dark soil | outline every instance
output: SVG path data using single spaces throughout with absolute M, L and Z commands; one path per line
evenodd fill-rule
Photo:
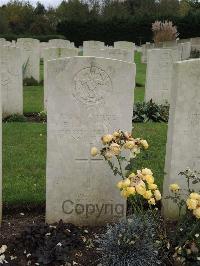
M 37 238 L 41 239 L 40 235 L 43 230 L 54 230 L 54 234 L 56 229 L 55 229 L 46 225 L 45 224 L 44 212 L 40 210 L 36 211 L 33 208 L 31 211 L 23 210 L 24 212 L 17 208 L 16 211 L 3 217 L 2 227 L 0 229 L 0 249 L 2 245 L 7 245 L 8 248 L 4 254 L 5 255 L 5 259 L 8 263 L 0 264 L 1 265 L 18 265 L 23 266 L 28 265 L 48 265 L 52 266 L 56 265 L 63 265 L 70 266 L 74 265 L 79 266 L 98 265 L 99 263 L 100 252 L 99 252 L 97 244 L 95 240 L 99 234 L 104 232 L 105 228 L 91 228 L 83 227 L 85 228 L 76 227 L 72 225 L 67 225 L 61 224 L 61 230 L 57 234 L 57 238 L 54 237 L 52 241 L 57 241 L 63 238 L 62 233 L 66 228 L 70 228 L 74 233 L 72 238 L 69 237 L 70 243 L 68 244 L 73 246 L 72 250 L 68 253 L 70 254 L 69 258 L 68 263 L 63 263 L 58 261 L 54 261 L 47 264 L 39 263 L 37 264 L 38 260 L 39 259 L 32 256 L 35 251 L 33 246 L 32 251 L 29 244 L 26 248 L 26 243 L 30 243 L 30 237 L 33 243 Z M 33 233 L 34 229 L 36 231 Z

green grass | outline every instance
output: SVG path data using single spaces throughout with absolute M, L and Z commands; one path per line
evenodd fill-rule
M 162 186 L 164 175 L 164 171 L 165 153 L 167 134 L 167 123 L 138 123 L 134 125 L 133 136 L 143 138 L 147 140 L 149 144 L 149 149 L 143 152 L 137 157 L 136 162 L 136 169 L 141 169 L 142 167 L 149 168 L 154 172 L 155 178 L 157 183 L 162 190 Z
M 141 61 L 141 53 L 137 52 L 135 54 L 135 62 L 137 67 L 136 68 L 136 87 L 134 91 L 134 102 L 142 102 L 144 99 L 145 87 L 146 69 L 146 64 L 142 64 Z
M 4 123 L 3 126 L 3 202 L 10 205 L 14 204 L 31 203 L 37 204 L 45 201 L 45 168 L 46 146 L 46 125 L 37 123 Z
M 41 86 L 25 86 L 24 89 L 24 113 L 36 112 L 40 112 L 44 110 L 43 99 L 43 87 Z

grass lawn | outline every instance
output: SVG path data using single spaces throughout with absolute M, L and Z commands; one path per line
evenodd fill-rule
M 46 147 L 46 125 L 37 123 L 4 123 L 3 126 L 3 201 L 7 204 L 32 203 L 40 203 L 45 201 L 45 169 Z
M 146 64 L 142 64 L 141 61 L 141 53 L 136 52 L 135 55 L 135 62 L 137 67 L 136 68 L 136 87 L 134 91 L 134 102 L 142 102 L 144 99 L 145 86 L 146 70 Z
M 28 204 L 38 204 L 45 203 L 45 179 L 46 157 L 46 124 L 38 123 L 3 123 L 3 200 L 5 205 Z M 165 149 L 167 129 L 167 124 L 161 123 L 138 123 L 134 125 L 134 136 L 145 138 L 149 142 L 150 146 L 149 150 L 139 155 L 136 161 L 135 168 L 140 169 L 143 167 L 147 167 L 151 168 L 161 189 L 164 173 L 164 169 Z M 24 87 L 24 112 L 39 112 L 43 110 L 43 86 L 30 86 L 28 87 Z M 144 98 L 144 94 L 145 74 L 146 66 L 139 63 L 140 59 L 140 54 L 136 52 L 135 59 L 137 66 L 137 75 L 136 82 L 143 87 L 137 87 L 135 91 L 135 101 L 142 101 Z
M 43 93 L 44 95 L 43 87 L 41 86 L 25 86 L 24 89 L 24 113 L 36 112 L 40 112 L 44 110 L 43 99 Z

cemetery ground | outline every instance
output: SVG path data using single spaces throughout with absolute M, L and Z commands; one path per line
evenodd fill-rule
M 46 142 L 46 122 L 32 121 L 34 122 L 9 122 L 3 123 L 3 211 L 5 215 L 3 217 L 2 232 L 0 235 L 0 243 L 9 245 L 9 243 L 15 235 L 24 230 L 24 226 L 34 221 L 36 223 L 44 221 L 45 200 Z M 140 137 L 148 140 L 150 147 L 146 153 L 139 156 L 136 165 L 136 169 L 141 169 L 143 166 L 152 169 L 158 185 L 162 191 L 164 172 L 165 149 L 167 134 L 167 123 L 135 123 L 133 133 L 135 137 Z M 79 265 L 94 265 L 98 256 L 98 252 L 94 248 L 93 239 L 95 234 L 102 231 L 102 229 L 96 228 L 92 229 L 88 228 L 81 229 L 75 228 L 77 234 L 76 239 L 77 243 L 81 242 L 83 244 L 73 247 L 74 251 L 70 253 L 73 261 Z M 38 86 L 24 86 L 24 114 L 37 113 L 43 111 L 43 85 Z M 137 71 L 135 95 L 135 102 L 144 100 L 145 77 L 146 65 L 140 63 L 140 53 L 136 53 L 135 57 L 135 61 L 137 65 Z M 24 257 L 17 258 L 18 264 L 10 264 L 13 265 L 24 265 Z M 89 256 L 91 261 L 88 261 Z M 12 212 L 12 219 L 10 215 Z

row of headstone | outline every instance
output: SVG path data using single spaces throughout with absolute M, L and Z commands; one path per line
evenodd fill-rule
M 86 56 L 91 56 L 107 58 L 115 59 L 124 61 L 129 62 L 134 62 L 134 58 L 135 44 L 130 42 L 122 41 L 116 42 L 114 43 L 114 47 L 110 47 L 106 46 L 105 45 L 103 42 L 97 41 L 87 41 L 83 42 L 83 55 Z
M 159 48 L 160 49 L 171 49 L 175 52 L 173 53 L 178 53 L 180 60 L 185 60 L 189 59 L 191 52 L 191 41 L 189 40 L 181 40 L 177 41 L 173 41 L 158 43 L 157 44 L 151 43 L 147 43 L 142 45 L 142 57 L 141 59 L 142 63 L 147 63 L 147 56 L 148 50 L 153 49 Z

